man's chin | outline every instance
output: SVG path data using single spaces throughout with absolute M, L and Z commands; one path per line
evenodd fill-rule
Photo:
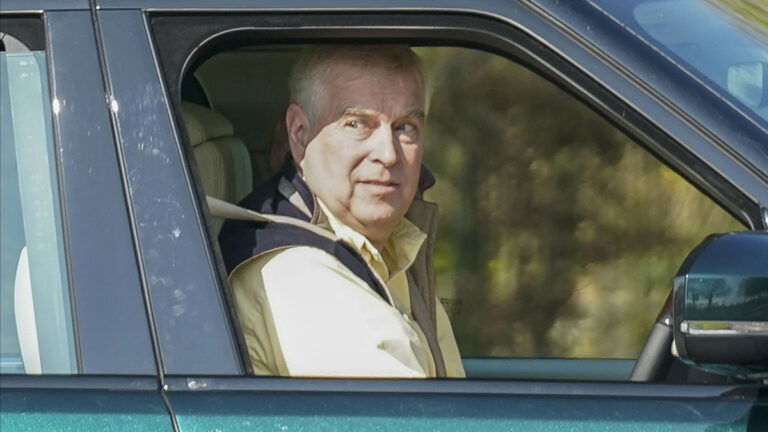
M 402 217 L 405 212 L 398 209 L 383 202 L 382 204 L 374 206 L 369 206 L 356 212 L 355 218 L 363 224 L 370 227 L 381 226 L 387 226 L 394 225 Z

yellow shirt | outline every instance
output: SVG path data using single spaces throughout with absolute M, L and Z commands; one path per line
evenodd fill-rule
M 385 285 L 392 304 L 388 304 L 364 282 L 332 255 L 311 246 L 293 247 L 270 252 L 239 265 L 230 277 L 238 318 L 241 324 L 254 372 L 263 375 L 344 377 L 401 377 L 422 378 L 435 376 L 435 365 L 425 336 L 411 315 L 409 289 L 405 271 L 413 262 L 426 235 L 405 218 L 399 222 L 381 253 L 362 235 L 339 221 L 320 203 L 336 236 L 350 244 L 359 252 Z M 459 353 L 447 314 L 438 300 L 437 305 L 437 323 L 438 339 L 449 378 L 465 376 Z

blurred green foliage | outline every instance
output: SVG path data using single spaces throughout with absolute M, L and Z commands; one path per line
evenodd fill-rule
M 609 123 L 562 90 L 514 62 L 488 53 L 460 48 L 424 48 L 419 50 L 434 89 L 428 122 L 425 161 L 439 180 L 426 196 L 440 205 L 441 222 L 435 256 L 436 278 L 464 356 L 571 357 L 633 358 L 638 354 L 653 321 L 671 287 L 672 277 L 688 252 L 709 233 L 741 230 L 743 226 Z
M 761 28 L 768 31 L 768 1 L 764 0 L 707 0 L 716 7 L 722 7 L 731 10 L 745 22 L 757 28 Z

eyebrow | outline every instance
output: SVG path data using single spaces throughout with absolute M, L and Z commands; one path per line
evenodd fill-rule
M 413 109 L 409 111 L 408 112 L 406 116 L 409 117 L 414 117 L 422 120 L 425 119 L 426 115 L 425 111 L 420 109 Z
M 374 110 L 358 107 L 352 106 L 346 108 L 341 112 L 341 116 L 362 116 L 375 115 L 379 113 Z M 411 109 L 406 113 L 405 117 L 412 117 L 424 120 L 423 119 L 426 117 L 424 110 L 418 109 Z
M 378 113 L 374 110 L 352 106 L 346 108 L 341 112 L 341 116 L 345 116 L 349 115 L 356 116 L 363 116 L 374 115 Z

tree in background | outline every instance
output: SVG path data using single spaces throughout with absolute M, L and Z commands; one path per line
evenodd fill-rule
M 447 304 L 464 356 L 636 357 L 670 286 L 673 275 L 688 252 L 709 233 L 744 229 L 740 224 L 609 123 L 562 90 L 514 62 L 488 53 L 459 48 L 431 48 L 420 51 L 435 88 L 429 115 L 425 161 L 439 181 L 426 197 L 441 205 L 441 221 L 434 263 L 441 297 L 457 299 Z

